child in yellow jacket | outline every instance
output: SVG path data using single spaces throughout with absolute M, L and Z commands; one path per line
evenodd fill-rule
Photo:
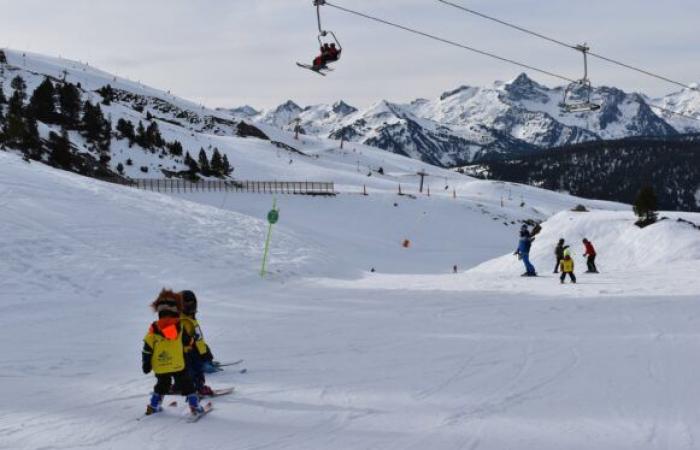
M 572 283 L 576 284 L 576 277 L 574 273 L 574 261 L 571 257 L 570 253 L 565 252 L 564 257 L 560 263 L 561 274 L 560 279 L 561 284 L 565 284 L 565 279 L 567 274 L 570 276 Z
M 195 386 L 188 372 L 185 353 L 194 345 L 194 339 L 185 329 L 185 324 L 180 318 L 183 308 L 183 300 L 181 295 L 170 290 L 163 289 L 157 298 L 151 305 L 153 311 L 158 314 L 158 320 L 152 323 L 144 339 L 142 354 L 142 371 L 147 374 L 153 371 L 157 380 L 146 411 L 146 416 L 162 411 L 162 404 L 164 396 L 169 393 L 174 382 L 176 390 L 186 397 L 192 413 L 197 414 L 203 412 L 203 408 L 199 405 L 199 398 L 195 391 Z

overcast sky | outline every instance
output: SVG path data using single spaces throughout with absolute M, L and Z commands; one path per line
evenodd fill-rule
M 317 51 L 315 10 L 311 0 L 0 0 L 0 46 L 74 59 L 214 107 L 249 105 L 266 109 L 291 98 L 303 105 L 344 100 L 361 108 L 381 99 L 400 102 L 422 97 L 431 98 L 460 85 L 490 85 L 495 80 L 510 80 L 522 72 L 519 68 L 342 13 L 329 7 L 322 8 L 325 28 L 335 31 L 345 48 L 343 60 L 336 64 L 336 71 L 325 78 L 297 68 L 295 61 L 309 62 Z M 686 83 L 700 81 L 700 0 L 669 0 L 665 2 L 646 0 L 452 0 L 470 7 L 572 43 L 588 42 L 593 51 L 659 72 Z M 448 7 L 435 0 L 331 0 L 341 6 L 376 15 L 575 78 L 582 76 L 582 60 L 576 53 Z M 615 85 L 624 89 L 658 95 L 674 91 L 674 87 L 596 60 L 591 62 L 590 78 L 594 84 Z M 557 85 L 561 82 L 536 73 L 531 76 L 542 84 Z

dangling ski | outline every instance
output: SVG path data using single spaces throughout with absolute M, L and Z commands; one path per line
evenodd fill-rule
M 297 65 L 301 68 L 303 68 L 311 71 L 325 77 L 326 73 L 322 72 L 322 70 L 331 71 L 333 70 L 331 68 L 325 67 L 321 69 L 314 69 L 313 66 L 297 62 Z

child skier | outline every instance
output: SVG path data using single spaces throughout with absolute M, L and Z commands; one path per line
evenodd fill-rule
M 211 351 L 205 340 L 198 321 L 196 318 L 198 302 L 195 295 L 192 291 L 186 290 L 180 293 L 183 299 L 183 311 L 181 318 L 186 329 L 194 338 L 194 349 L 186 353 L 188 371 L 197 392 L 200 396 L 209 396 L 213 395 L 212 389 L 205 384 L 205 372 L 212 372 L 217 371 L 213 365 L 213 356 Z
M 566 253 L 563 258 L 560 262 L 561 273 L 560 280 L 561 284 L 565 284 L 565 280 L 567 273 L 570 277 L 572 283 L 576 284 L 576 277 L 574 273 L 574 261 L 570 256 L 569 252 L 564 252 Z
M 205 411 L 199 404 L 199 398 L 195 391 L 194 385 L 187 370 L 185 353 L 194 343 L 193 337 L 185 331 L 180 316 L 183 310 L 183 300 L 181 295 L 170 290 L 163 289 L 157 298 L 151 305 L 152 309 L 158 314 L 158 320 L 152 323 L 144 339 L 144 344 L 142 352 L 142 371 L 147 374 L 153 371 L 157 380 L 146 411 L 146 416 L 162 411 L 162 403 L 164 396 L 170 392 L 173 381 L 178 391 L 186 397 L 192 414 L 198 414 Z
M 562 239 L 560 239 L 555 249 L 555 256 L 556 260 L 555 267 L 553 273 L 558 273 L 558 270 L 561 262 L 564 257 L 564 249 L 569 246 L 565 246 L 565 241 L 562 237 Z

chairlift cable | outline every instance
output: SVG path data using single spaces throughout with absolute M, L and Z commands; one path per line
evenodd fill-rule
M 520 26 L 474 10 L 452 2 L 447 0 L 437 0 L 444 4 L 461 10 L 468 13 L 506 26 L 531 35 L 565 47 L 570 49 L 577 50 L 577 47 L 562 41 L 542 34 Z M 648 70 L 637 67 L 631 65 L 609 57 L 593 52 L 588 52 L 588 55 L 625 68 L 690 90 L 700 91 L 700 88 L 674 80 L 665 76 L 657 74 Z
M 520 62 L 485 51 L 438 36 L 373 16 L 346 8 L 326 1 L 325 5 L 347 13 L 403 30 L 415 34 L 437 41 L 456 47 L 460 48 L 498 60 L 546 75 L 551 77 L 560 79 L 569 82 L 577 82 L 568 77 L 524 63 Z
M 396 28 L 446 44 L 466 50 L 523 68 L 572 83 L 576 83 L 580 81 L 546 70 L 524 63 L 500 56 L 494 53 L 489 52 L 477 49 L 473 47 L 435 35 L 402 25 L 377 17 L 364 13 L 356 11 L 325 1 L 324 0 L 323 4 L 343 12 Z M 566 47 L 578 51 L 582 51 L 579 45 L 570 45 L 531 31 L 521 27 L 503 22 L 504 24 L 528 33 L 557 43 Z M 700 121 L 700 118 L 692 116 L 649 103 L 645 103 L 651 108 L 689 119 Z M 653 74 L 649 71 L 648 75 L 653 76 L 689 89 L 700 90 L 700 89 Z M 623 63 L 611 59 L 591 52 L 587 52 L 589 56 L 594 56 L 600 59 L 608 60 L 612 63 L 627 66 Z M 646 73 L 643 69 L 639 69 L 629 66 L 628 68 Z M 484 15 L 481 16 L 500 22 L 500 20 Z M 444 0 L 437 0 L 444 3 L 454 5 Z M 447 125 L 458 125 L 456 124 L 444 124 Z M 461 9 L 466 9 L 458 6 Z

